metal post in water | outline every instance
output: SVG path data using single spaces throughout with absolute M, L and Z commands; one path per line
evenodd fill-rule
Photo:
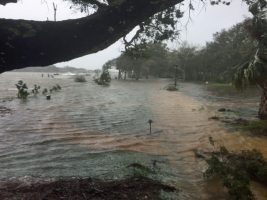
M 151 126 L 153 122 L 150 118 L 148 121 L 148 122 L 150 126 L 150 135 L 151 133 Z

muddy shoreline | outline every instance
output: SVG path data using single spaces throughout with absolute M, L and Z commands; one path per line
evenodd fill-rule
M 37 183 L 25 185 L 18 182 L 6 182 L 5 184 L 1 184 L 0 193 L 0 200 L 11 200 L 15 199 L 26 200 L 56 200 L 60 199 L 67 200 L 71 199 L 74 200 L 83 200 L 87 199 L 98 200 L 140 200 L 151 199 L 155 200 L 160 199 L 160 195 L 162 191 L 167 192 L 176 192 L 177 190 L 173 187 L 165 185 L 155 180 L 140 176 L 134 176 L 119 180 L 105 181 L 97 179 L 85 178 L 80 178 L 62 179 L 50 182 Z

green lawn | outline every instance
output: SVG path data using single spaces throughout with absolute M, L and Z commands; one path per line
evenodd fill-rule
M 206 87 L 208 91 L 210 91 L 215 94 L 221 96 L 234 96 L 247 97 L 251 97 L 260 96 L 260 89 L 255 86 L 252 86 L 244 90 L 237 90 L 232 84 L 222 83 L 208 83 Z

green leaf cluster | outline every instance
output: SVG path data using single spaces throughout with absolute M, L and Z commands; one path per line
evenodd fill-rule
M 250 188 L 250 184 L 251 180 L 257 181 L 264 184 L 267 184 L 267 163 L 260 152 L 256 150 L 244 150 L 238 153 L 228 151 L 224 146 L 219 147 L 219 150 L 215 150 L 215 143 L 211 137 L 211 144 L 214 148 L 214 150 L 211 154 L 211 157 L 207 158 L 206 161 L 208 165 L 208 168 L 204 174 L 205 178 L 218 177 L 222 179 L 223 185 L 227 188 L 229 193 L 234 199 L 239 200 L 251 200 L 256 199 L 252 192 Z

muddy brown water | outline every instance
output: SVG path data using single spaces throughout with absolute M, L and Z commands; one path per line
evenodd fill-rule
M 209 181 L 203 179 L 203 173 L 207 167 L 205 162 L 195 157 L 193 150 L 198 149 L 211 150 L 208 139 L 211 135 L 217 142 L 232 150 L 249 149 L 257 148 L 267 159 L 267 137 L 257 137 L 231 130 L 224 124 L 208 118 L 217 114 L 217 109 L 223 107 L 233 109 L 240 115 L 249 118 L 254 118 L 256 114 L 258 97 L 248 98 L 217 97 L 206 91 L 204 86 L 191 83 L 179 83 L 179 92 L 168 92 L 163 89 L 170 81 L 162 79 L 158 80 L 124 81 L 113 81 L 109 87 L 102 87 L 94 84 L 91 77 L 86 77 L 89 81 L 85 83 L 75 83 L 71 77 L 61 75 L 54 78 L 42 77 L 40 73 L 22 73 L 8 72 L 0 75 L 0 106 L 5 106 L 13 111 L 0 117 L 0 176 L 1 180 L 36 178 L 40 179 L 50 177 L 87 176 L 110 179 L 119 178 L 128 173 L 127 165 L 137 162 L 147 166 L 157 168 L 161 180 L 180 188 L 179 199 L 226 199 L 225 193 L 217 180 Z M 61 85 L 62 91 L 53 93 L 50 102 L 44 96 L 30 97 L 26 102 L 18 99 L 9 100 L 16 96 L 16 89 L 14 85 L 18 80 L 23 80 L 31 87 L 36 84 L 49 88 L 56 84 Z M 254 191 L 258 199 L 267 199 L 266 188 L 257 184 L 253 184 Z M 153 119 L 151 135 L 149 131 L 147 120 Z

